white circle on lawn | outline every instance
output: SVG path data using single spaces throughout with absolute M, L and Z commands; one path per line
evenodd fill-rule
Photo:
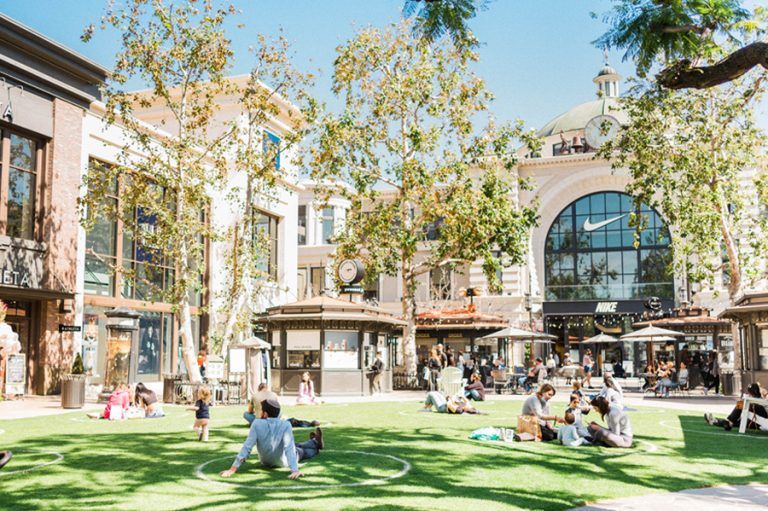
M 768 439 L 768 436 L 762 436 L 742 434 L 738 432 L 738 426 L 734 426 L 734 432 L 730 433 L 723 431 L 724 432 L 712 431 L 706 431 L 688 428 L 684 428 L 678 425 L 669 424 L 669 421 L 660 421 L 660 425 L 668 429 L 697 434 L 721 436 L 726 436 L 732 438 L 744 438 L 764 440 Z
M 210 464 L 225 459 L 232 459 L 232 456 L 221 457 L 210 460 L 199 465 L 195 469 L 195 475 L 199 478 L 211 483 L 223 485 L 260 489 L 286 490 L 297 489 L 328 488 L 365 486 L 372 485 L 383 484 L 387 482 L 404 476 L 411 470 L 411 464 L 407 461 L 391 455 L 370 452 L 349 450 L 326 450 L 325 452 L 353 454 L 389 459 L 396 461 L 402 464 L 402 468 L 397 473 L 381 478 L 374 478 L 352 483 L 318 484 L 274 485 L 267 485 L 218 481 L 212 479 L 202 471 Z
M 55 456 L 54 460 L 38 464 L 26 469 L 12 470 L 9 471 L 4 469 L 0 471 L 0 477 L 9 476 L 15 474 L 27 473 L 34 470 L 38 469 L 61 462 L 64 458 L 63 454 L 55 451 L 51 451 L 47 452 L 32 453 L 34 454 L 50 455 Z M 13 462 L 13 459 L 10 461 Z
M 516 420 L 516 417 L 512 417 L 496 416 L 488 412 L 484 412 L 479 414 L 468 414 L 470 413 L 459 414 L 443 413 L 431 411 L 427 412 L 413 411 L 399 411 L 398 413 L 403 416 L 413 417 L 418 416 L 424 416 L 428 417 L 432 415 L 449 416 L 462 416 L 484 418 L 489 418 L 497 421 L 502 420 Z
M 0 434 L 4 434 L 6 431 L 4 429 L 0 429 Z

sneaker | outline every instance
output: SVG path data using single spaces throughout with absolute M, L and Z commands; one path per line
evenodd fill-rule
M 0 452 L 0 468 L 4 467 L 11 459 L 12 457 L 12 452 L 10 451 L 4 451 Z
M 710 425 L 714 425 L 714 418 L 712 414 L 710 413 L 705 413 L 704 416 L 706 422 Z
M 203 432 L 204 431 L 200 430 L 198 432 L 198 441 L 202 441 L 203 436 Z
M 319 428 L 316 428 L 314 432 L 315 434 L 314 439 L 317 444 L 318 450 L 322 450 L 324 447 L 324 443 L 322 430 L 318 427 Z

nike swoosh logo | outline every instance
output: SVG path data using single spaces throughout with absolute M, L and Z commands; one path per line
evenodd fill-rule
M 622 213 L 622 215 L 609 219 L 594 224 L 589 221 L 589 217 L 584 221 L 583 228 L 585 232 L 590 232 L 605 226 L 622 218 L 627 215 Z

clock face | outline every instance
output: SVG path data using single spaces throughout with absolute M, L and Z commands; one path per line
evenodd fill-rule
M 343 261 L 339 264 L 338 271 L 338 275 L 340 280 L 345 283 L 350 283 L 355 280 L 358 272 L 358 267 L 356 262 L 352 259 L 348 259 Z
M 603 145 L 606 141 L 613 139 L 617 135 L 620 128 L 620 124 L 614 117 L 607 115 L 598 115 L 590 120 L 585 127 L 585 137 L 588 144 L 594 148 L 598 148 Z

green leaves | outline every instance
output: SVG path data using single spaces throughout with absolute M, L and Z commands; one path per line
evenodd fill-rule
M 639 200 L 657 208 L 671 226 L 671 239 L 676 265 L 681 272 L 687 272 L 691 281 L 702 281 L 712 285 L 725 264 L 731 277 L 728 284 L 732 300 L 741 291 L 743 274 L 752 280 L 765 273 L 768 244 L 761 234 L 767 226 L 755 188 L 760 189 L 761 176 L 753 180 L 753 172 L 760 167 L 759 156 L 764 150 L 764 134 L 755 126 L 752 111 L 763 77 L 754 77 L 718 89 L 671 91 L 656 87 L 636 88 L 633 95 L 621 101 L 630 121 L 618 138 L 602 146 L 598 154 L 611 159 L 614 169 L 629 169 L 631 180 L 627 191 Z M 642 219 L 632 218 L 633 225 L 642 228 Z

